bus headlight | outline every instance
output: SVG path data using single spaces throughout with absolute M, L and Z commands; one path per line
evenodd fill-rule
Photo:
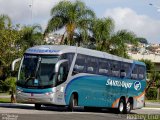
M 53 92 L 49 92 L 45 93 L 45 95 L 49 96 L 53 96 Z

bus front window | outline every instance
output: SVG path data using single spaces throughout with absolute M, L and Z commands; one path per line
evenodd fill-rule
M 17 84 L 20 86 L 27 87 L 34 87 L 32 88 L 41 87 L 54 86 L 55 84 L 56 79 L 55 76 L 55 65 L 57 62 L 59 57 L 57 56 L 39 56 L 29 55 L 25 55 L 23 61 L 20 71 Z

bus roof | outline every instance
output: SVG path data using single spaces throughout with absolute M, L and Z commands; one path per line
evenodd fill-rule
M 38 46 L 32 47 L 28 49 L 27 49 L 25 53 L 30 54 L 36 54 L 51 55 L 59 55 L 65 53 L 76 53 L 92 56 L 101 58 L 105 58 L 113 60 L 121 61 L 129 63 L 134 63 L 144 65 L 146 65 L 142 62 L 140 62 L 135 60 L 127 59 L 113 55 L 109 54 L 108 53 L 95 50 L 93 50 L 85 48 L 73 46 L 61 45 L 42 45 Z

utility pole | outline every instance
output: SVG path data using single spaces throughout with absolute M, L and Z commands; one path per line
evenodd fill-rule
M 31 14 L 30 12 L 30 22 L 32 26 L 33 22 L 33 0 L 30 0 L 29 6 Z

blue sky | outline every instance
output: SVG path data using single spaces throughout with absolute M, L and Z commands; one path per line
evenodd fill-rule
M 160 43 L 160 12 L 158 12 L 156 7 L 153 7 L 156 6 L 160 6 L 160 1 L 158 0 L 81 0 L 85 2 L 88 7 L 95 11 L 96 15 L 100 18 L 107 17 L 111 17 L 115 22 L 115 31 L 121 30 L 122 29 L 126 29 L 130 31 L 132 31 L 139 37 L 143 37 L 147 39 L 150 43 Z M 50 19 L 50 10 L 56 3 L 60 1 L 61 0 L 0 0 L 0 14 L 6 14 L 10 16 L 13 22 L 14 23 L 18 23 L 27 25 L 36 23 L 41 24 L 43 28 L 45 28 L 49 19 Z M 153 6 L 149 5 L 149 3 L 153 3 Z M 32 8 L 28 6 L 32 3 Z

